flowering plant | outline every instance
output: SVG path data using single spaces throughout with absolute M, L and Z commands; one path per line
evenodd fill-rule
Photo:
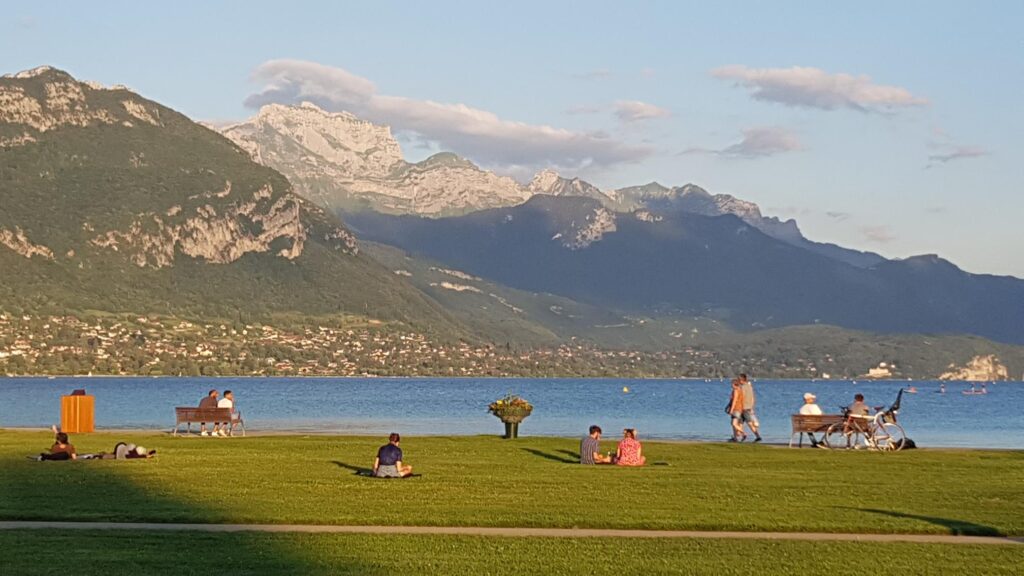
M 517 395 L 509 394 L 489 404 L 488 411 L 504 422 L 517 423 L 523 420 L 531 414 L 533 407 L 528 401 Z

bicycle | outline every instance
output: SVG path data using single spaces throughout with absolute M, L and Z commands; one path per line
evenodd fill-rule
M 906 435 L 904 430 L 897 420 L 897 416 L 903 392 L 901 388 L 895 401 L 888 409 L 883 410 L 877 406 L 875 415 L 850 414 L 849 408 L 843 407 L 843 421 L 833 424 L 827 428 L 824 439 L 824 445 L 830 449 L 850 448 L 857 449 L 863 448 L 880 451 L 900 451 L 905 443 Z

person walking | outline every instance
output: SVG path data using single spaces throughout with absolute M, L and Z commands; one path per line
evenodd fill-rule
M 752 383 L 745 373 L 741 373 L 739 377 L 742 394 L 743 408 L 741 415 L 741 427 L 744 422 L 755 436 L 754 442 L 761 442 L 762 438 L 759 432 L 759 422 L 756 416 L 755 409 L 756 399 Z
M 731 392 L 730 399 L 726 407 L 726 413 L 730 415 L 730 422 L 732 429 L 732 435 L 728 442 L 745 441 L 746 435 L 743 431 L 742 423 L 743 401 L 743 394 L 739 378 L 734 378 L 731 382 Z

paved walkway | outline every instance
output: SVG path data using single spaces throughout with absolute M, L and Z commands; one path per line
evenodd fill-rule
M 757 532 L 665 530 L 529 528 L 432 526 L 385 526 L 317 525 L 237 524 L 136 523 L 102 522 L 0 521 L 0 530 L 40 529 L 59 530 L 148 530 L 226 532 L 311 533 L 499 536 L 512 537 L 551 537 L 568 538 L 591 537 L 741 539 L 796 540 L 805 541 L 902 542 L 952 544 L 1024 545 L 1024 538 L 1017 538 L 916 534 L 859 534 L 837 533 Z

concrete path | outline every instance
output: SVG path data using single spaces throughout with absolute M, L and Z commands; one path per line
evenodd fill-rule
M 758 539 L 812 541 L 895 542 L 954 544 L 1023 545 L 1024 538 L 1017 538 L 916 534 L 859 534 L 837 533 L 759 532 L 664 530 L 588 529 L 431 526 L 377 526 L 329 525 L 141 523 L 96 522 L 0 521 L 0 530 L 43 529 L 59 531 L 72 530 L 128 530 L 291 533 L 381 534 L 537 537 L 578 538 L 583 537 L 638 538 Z

